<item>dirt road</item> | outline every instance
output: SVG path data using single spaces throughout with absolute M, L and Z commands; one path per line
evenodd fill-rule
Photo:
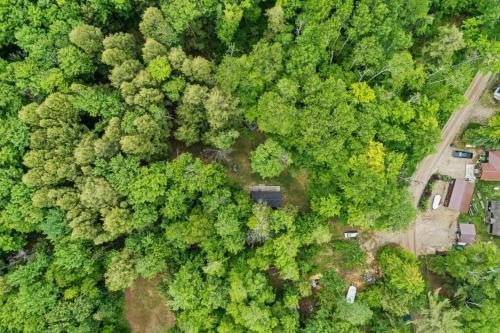
M 410 190 L 413 196 L 413 201 L 416 208 L 420 198 L 424 190 L 426 185 L 433 173 L 435 173 L 440 162 L 448 152 L 447 149 L 457 135 L 465 128 L 469 121 L 475 105 L 486 88 L 491 77 L 491 74 L 482 75 L 484 74 L 477 73 L 471 84 L 465 94 L 465 96 L 470 103 L 462 107 L 459 111 L 452 114 L 443 128 L 441 132 L 441 142 L 437 145 L 435 154 L 429 155 L 423 160 L 419 164 L 411 180 Z

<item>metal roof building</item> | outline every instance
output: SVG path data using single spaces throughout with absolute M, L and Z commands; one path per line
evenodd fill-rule
M 474 242 L 476 234 L 475 225 L 473 224 L 460 223 L 458 226 L 460 231 L 458 242 L 461 243 L 470 244 Z
M 465 180 L 456 180 L 452 186 L 452 193 L 448 205 L 449 208 L 463 213 L 468 213 L 473 194 L 474 190 L 474 183 L 469 182 Z
M 279 208 L 283 206 L 283 195 L 281 191 L 280 186 L 273 186 L 259 185 L 257 186 L 253 186 L 250 193 L 252 200 L 257 203 L 266 204 L 273 208 Z

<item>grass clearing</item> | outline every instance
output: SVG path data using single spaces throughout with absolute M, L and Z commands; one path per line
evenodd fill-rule
M 346 258 L 348 254 L 341 250 L 336 248 L 334 244 L 329 244 L 324 246 L 314 259 L 314 262 L 317 267 L 318 274 L 334 270 L 338 272 L 341 277 L 349 284 L 352 284 L 359 288 L 363 289 L 365 283 L 363 280 L 363 275 L 366 271 L 366 263 L 364 262 L 360 265 L 344 265 L 343 262 Z M 363 257 L 364 261 L 367 258 Z
M 155 278 L 150 280 L 140 278 L 136 280 L 133 287 L 125 290 L 125 316 L 130 326 L 133 333 L 155 333 L 165 331 L 175 325 L 175 317 L 169 308 L 167 302 L 159 293 L 156 288 L 160 280 L 160 275 Z
M 316 262 L 321 269 L 322 270 L 330 270 L 335 267 L 339 267 L 344 271 L 349 271 L 364 267 L 366 260 L 366 254 L 361 248 L 358 242 L 355 240 L 349 239 L 351 240 L 333 240 L 323 247 L 325 248 L 319 254 Z
M 497 79 L 490 80 L 490 81 L 487 87 L 481 97 L 480 96 L 479 104 L 484 106 L 487 107 L 495 108 L 497 107 L 496 103 L 497 103 L 493 97 L 493 93 L 494 89 L 498 86 L 500 82 L 497 77 Z
M 354 239 L 344 239 L 343 235 L 344 231 L 353 230 L 352 226 L 345 225 L 332 221 L 330 231 L 332 238 L 330 242 L 323 244 L 314 260 L 318 273 L 322 273 L 333 270 L 337 271 L 342 278 L 349 284 L 353 284 L 358 288 L 363 289 L 365 284 L 362 276 L 366 273 L 373 273 L 375 270 L 375 262 L 369 259 L 370 255 L 363 250 L 358 240 Z
M 229 177 L 239 183 L 245 190 L 249 191 L 251 186 L 259 184 L 280 185 L 284 194 L 285 202 L 293 205 L 304 211 L 309 209 L 309 201 L 306 195 L 306 191 L 308 175 L 306 170 L 297 170 L 292 167 L 286 170 L 278 177 L 267 179 L 261 178 L 258 174 L 252 173 L 250 158 L 251 153 L 257 146 L 265 141 L 264 135 L 257 131 L 244 130 L 242 134 L 233 147 L 234 151 L 231 153 L 229 161 L 223 163 L 227 168 Z M 238 165 L 238 171 L 233 170 L 234 165 Z
M 250 161 L 251 152 L 256 149 L 258 145 L 265 142 L 265 137 L 260 131 L 254 131 L 244 128 L 241 132 L 241 134 L 234 145 L 227 161 L 222 161 L 221 164 L 225 166 L 229 177 L 241 185 L 244 190 L 249 191 L 251 186 L 259 184 L 280 185 L 284 194 L 285 203 L 293 205 L 304 211 L 309 210 L 309 201 L 306 194 L 308 175 L 307 171 L 303 169 L 298 170 L 293 168 L 293 165 L 285 171 L 278 177 L 267 179 L 261 178 L 258 174 L 252 173 Z M 172 148 L 169 155 L 170 159 L 174 159 L 182 153 L 190 153 L 194 156 L 208 162 L 212 161 L 206 152 L 207 147 L 201 144 L 195 144 L 189 147 L 181 142 L 174 140 L 172 143 Z M 237 172 L 232 168 L 237 164 Z

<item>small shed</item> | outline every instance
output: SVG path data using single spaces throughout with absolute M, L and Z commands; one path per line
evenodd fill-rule
M 253 186 L 250 193 L 251 197 L 254 202 L 262 204 L 266 204 L 273 208 L 279 208 L 283 206 L 283 195 L 281 191 L 280 186 L 275 186 L 260 185 L 256 186 Z
M 473 164 L 466 164 L 465 169 L 465 179 L 471 182 L 475 182 L 476 181 L 475 170 L 475 165 Z
M 486 221 L 485 221 L 488 225 L 488 232 L 493 235 L 500 236 L 500 201 L 489 201 L 487 207 Z
M 473 194 L 474 190 L 474 183 L 464 180 L 459 180 L 457 179 L 451 187 L 452 193 L 448 205 L 449 208 L 463 213 L 468 213 Z
M 464 244 L 464 245 L 473 243 L 475 239 L 476 234 L 475 225 L 473 224 L 460 223 L 458 226 L 458 233 L 457 231 L 458 237 L 458 243 L 460 243 Z
M 488 151 L 487 154 L 487 162 L 481 165 L 481 179 L 488 181 L 500 181 L 500 151 Z
M 348 289 L 348 291 L 346 297 L 346 302 L 351 304 L 354 303 L 355 298 L 357 289 L 356 288 L 356 287 L 351 285 Z

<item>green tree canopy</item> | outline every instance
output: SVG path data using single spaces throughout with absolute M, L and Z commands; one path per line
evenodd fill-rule
M 289 153 L 277 143 L 269 138 L 266 142 L 258 146 L 251 156 L 251 163 L 252 171 L 257 173 L 264 178 L 270 178 L 278 176 L 292 163 L 292 160 Z

